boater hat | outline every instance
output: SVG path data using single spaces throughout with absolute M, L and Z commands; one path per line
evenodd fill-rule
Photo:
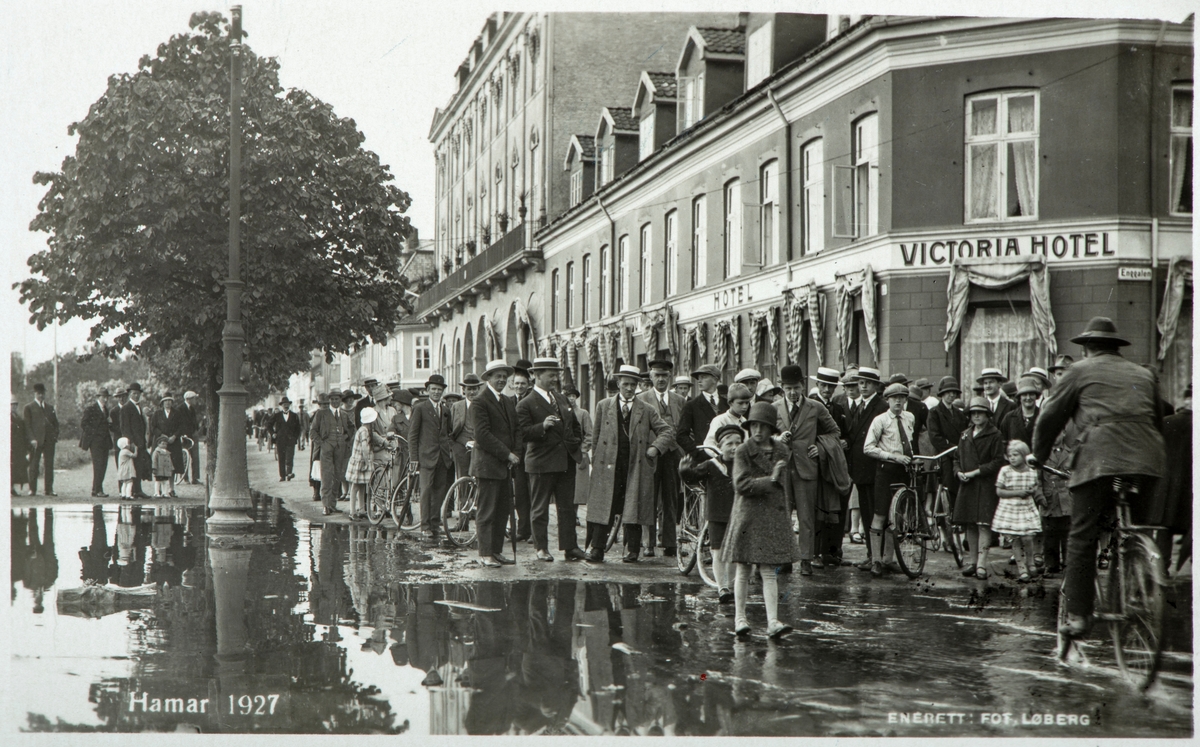
M 692 386 L 692 382 L 690 377 L 681 375 L 674 378 L 672 386 L 679 386 L 681 385 Z
M 507 375 L 513 374 L 513 367 L 507 364 L 506 360 L 500 359 L 495 359 L 488 363 L 482 375 L 485 378 L 489 377 L 491 374 L 502 371 Z
M 631 378 L 636 381 L 641 381 L 641 373 L 637 367 L 630 365 L 621 365 L 619 369 L 615 374 L 615 378 Z
M 734 383 L 742 383 L 747 380 L 752 379 L 756 381 L 762 379 L 762 374 L 756 370 L 747 368 L 749 369 L 743 369 L 736 374 L 734 378 Z
M 867 367 L 860 367 L 854 377 L 855 378 L 861 381 L 871 381 L 877 383 L 882 383 L 880 373 L 878 369 Z
M 708 374 L 719 380 L 721 377 L 721 369 L 714 364 L 706 364 L 701 366 L 692 373 L 692 378 L 697 378 L 702 374 Z
M 1118 346 L 1130 345 L 1129 341 L 1119 335 L 1115 323 L 1108 317 L 1098 316 L 1092 318 L 1088 323 L 1083 333 L 1070 339 L 1072 343 L 1083 344 L 1087 342 L 1105 341 Z
M 772 429 L 774 433 L 779 433 L 778 420 L 778 412 L 773 404 L 763 402 L 752 404 L 748 418 L 742 423 L 742 427 L 749 433 L 749 426 L 753 423 L 759 423 L 767 425 Z
M 543 370 L 552 370 L 559 371 L 561 368 L 557 359 L 550 357 L 539 357 L 534 360 L 528 370 L 531 373 Z
M 941 378 L 939 382 L 937 394 L 939 398 L 944 394 L 948 392 L 955 392 L 961 394 L 962 390 L 955 378 L 951 376 L 946 376 Z
M 982 384 L 985 379 L 992 378 L 996 379 L 1002 383 L 1008 381 L 1008 378 L 997 368 L 988 367 L 983 369 L 976 381 L 977 383 Z
M 816 374 L 809 377 L 811 379 L 819 383 L 823 383 L 835 385 L 840 384 L 840 375 L 838 371 L 834 369 L 823 367 L 819 367 Z
M 799 366 L 794 364 L 790 364 L 783 367 L 780 372 L 780 381 L 782 386 L 797 386 L 803 384 L 803 369 Z

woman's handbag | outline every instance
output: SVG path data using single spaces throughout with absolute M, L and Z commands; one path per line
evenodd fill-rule
M 317 482 L 321 482 L 322 477 L 321 474 L 321 461 L 313 461 L 311 465 L 310 474 L 310 479 Z

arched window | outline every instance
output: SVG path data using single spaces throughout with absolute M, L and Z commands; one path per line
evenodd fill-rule
M 551 307 L 550 311 L 551 323 L 551 331 L 557 331 L 559 319 L 558 314 L 559 305 L 561 300 L 560 273 L 558 269 L 554 269 L 552 273 Z
M 582 267 L 582 284 L 583 282 L 582 297 L 583 310 L 582 313 L 582 321 L 586 324 L 590 319 L 591 289 L 592 288 L 591 267 L 591 259 L 590 255 L 584 255 Z

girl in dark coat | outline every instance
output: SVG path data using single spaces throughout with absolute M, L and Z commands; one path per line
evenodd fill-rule
M 955 470 L 960 486 L 953 515 L 954 522 L 965 526 L 969 551 L 975 555 L 975 562 L 967 565 L 962 572 L 964 576 L 974 575 L 982 580 L 987 577 L 987 556 L 992 537 L 991 524 L 998 502 L 995 483 L 997 474 L 1006 461 L 1004 436 L 990 421 L 992 413 L 984 397 L 973 397 L 967 410 L 972 424 L 961 436 L 955 456 Z
M 705 508 L 712 553 L 713 574 L 718 586 L 720 603 L 734 602 L 734 595 L 729 586 L 733 576 L 732 563 L 721 552 L 734 501 L 733 470 L 736 451 L 743 442 L 745 433 L 740 426 L 730 424 L 721 427 L 715 435 L 720 448 L 720 455 L 694 466 L 690 453 L 684 457 L 680 465 L 680 475 L 687 481 L 705 481 Z
M 757 565 L 762 579 L 763 593 L 768 619 L 768 637 L 778 637 L 793 629 L 778 619 L 778 588 L 775 567 L 800 560 L 798 541 L 791 525 L 790 510 L 794 499 L 788 469 L 790 452 L 787 446 L 772 439 L 779 431 L 777 410 L 771 403 L 754 403 L 743 426 L 752 437 L 735 452 L 733 479 L 735 498 L 725 539 L 727 552 L 723 557 L 737 564 L 735 586 L 735 634 L 746 635 L 751 630 L 744 611 L 752 567 Z

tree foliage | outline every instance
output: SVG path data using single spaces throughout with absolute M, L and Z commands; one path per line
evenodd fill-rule
M 30 230 L 47 232 L 47 249 L 29 258 L 31 276 L 17 285 L 37 327 L 77 317 L 94 321 L 90 336 L 95 341 L 116 333 L 103 352 L 110 357 L 131 349 L 168 374 L 174 386 L 201 381 L 211 407 L 222 366 L 221 336 L 225 314 L 224 281 L 228 271 L 230 52 L 228 21 L 218 13 L 193 14 L 189 32 L 175 36 L 139 61 L 137 73 L 110 76 L 106 92 L 68 132 L 78 136 L 76 150 L 55 173 L 36 173 L 34 182 L 48 186 Z M 337 117 L 331 107 L 303 90 L 282 90 L 275 58 L 259 58 L 243 45 L 242 223 L 242 308 L 251 378 L 267 386 L 282 386 L 290 374 L 308 367 L 310 351 L 343 352 L 369 339 L 384 340 L 403 311 L 405 282 L 399 275 L 399 254 L 411 225 L 404 214 L 411 201 L 376 154 L 363 148 L 364 137 L 352 119 Z

